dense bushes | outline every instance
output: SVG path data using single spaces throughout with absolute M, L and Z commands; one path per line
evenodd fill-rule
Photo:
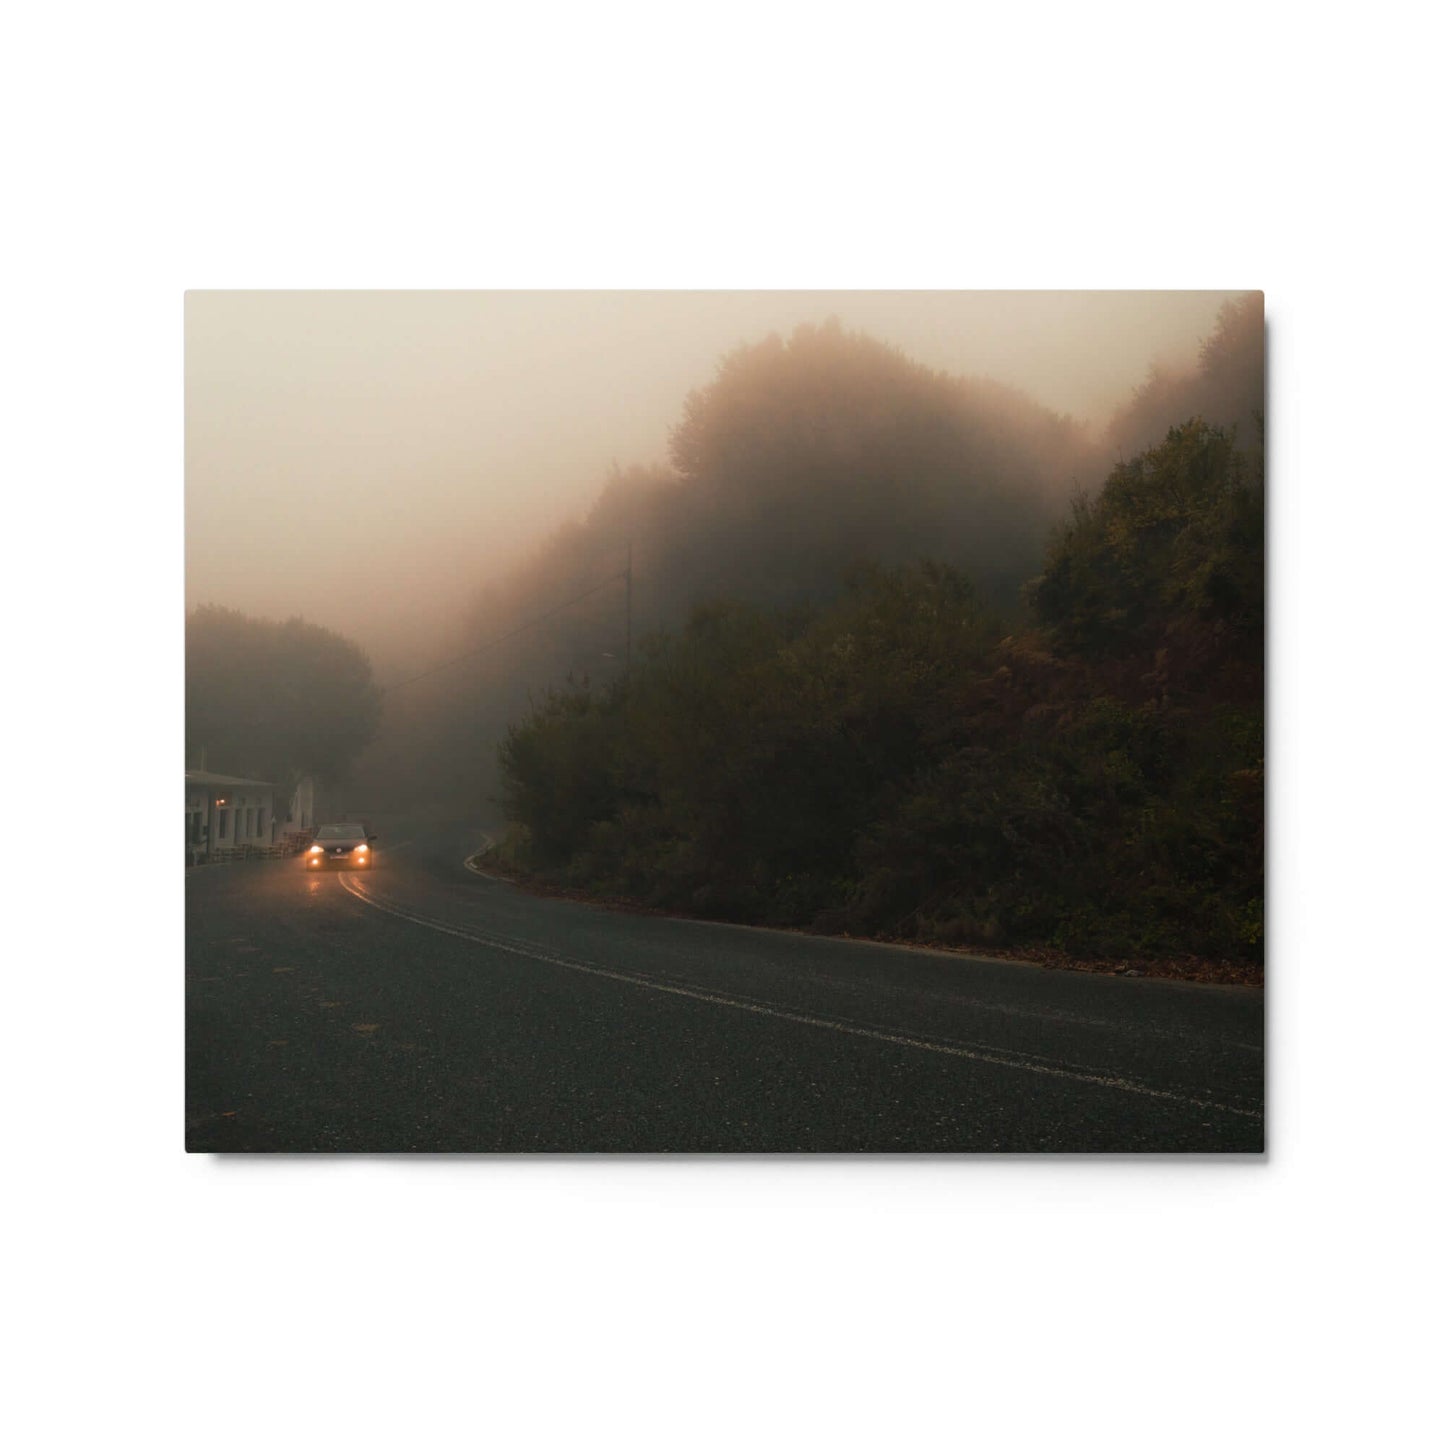
M 697 610 L 679 634 L 653 637 L 627 683 L 554 692 L 506 738 L 500 761 L 524 863 L 557 880 L 714 916 L 979 945 L 1051 944 L 1080 954 L 1192 953 L 1254 959 L 1262 944 L 1263 798 L 1262 762 L 1263 497 L 1226 435 L 1196 421 L 1115 472 L 1056 538 L 1033 594 L 1034 627 L 1007 636 L 963 576 L 940 563 L 858 570 L 840 600 L 823 611 L 784 613 L 720 602 Z

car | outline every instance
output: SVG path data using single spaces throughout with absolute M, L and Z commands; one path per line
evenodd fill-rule
M 376 841 L 376 835 L 367 832 L 363 824 L 355 823 L 328 823 L 319 827 L 311 844 L 304 855 L 307 869 L 319 869 L 334 865 L 352 868 L 371 868 L 374 860 L 371 844 Z

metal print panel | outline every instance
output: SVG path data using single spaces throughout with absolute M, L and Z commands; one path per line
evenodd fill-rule
M 1257 1152 L 1263 1149 L 1265 305 L 1253 292 L 202 293 L 186 298 L 186 1149 L 201 1152 Z

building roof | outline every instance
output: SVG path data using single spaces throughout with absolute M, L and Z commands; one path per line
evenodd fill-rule
M 185 782 L 190 783 L 230 787 L 275 788 L 275 784 L 260 780 L 229 776 L 198 770 L 185 770 Z

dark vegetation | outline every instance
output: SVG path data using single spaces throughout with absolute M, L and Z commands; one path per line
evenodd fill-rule
M 1227 959 L 1256 959 L 1262 943 L 1263 791 L 1263 495 L 1226 433 L 1194 420 L 1112 474 L 1095 500 L 1082 500 L 1050 548 L 1026 629 L 1009 628 L 956 568 L 934 562 L 860 569 L 832 605 L 786 611 L 730 602 L 699 606 L 679 634 L 651 638 L 629 681 L 552 692 L 502 748 L 508 815 L 521 824 L 520 860 L 546 877 L 711 916 L 970 945 L 1048 944 L 1082 955 L 1206 954 Z
M 298 618 L 273 623 L 214 605 L 192 610 L 186 624 L 186 754 L 188 766 L 199 766 L 202 755 L 209 770 L 264 779 L 288 790 L 303 773 L 333 784 L 343 780 L 377 729 L 381 699 L 366 655 L 347 638 Z
M 649 537 L 643 520 L 692 518 L 653 561 L 676 607 L 693 577 L 694 606 L 637 647 L 630 676 L 574 673 L 566 687 L 545 689 L 499 749 L 514 863 L 550 882 L 714 917 L 971 946 L 1055 948 L 1080 957 L 1201 957 L 1258 962 L 1263 944 L 1263 325 L 1257 301 L 1227 306 L 1192 375 L 1151 379 L 1113 421 L 1113 438 L 1142 434 L 1171 406 L 1187 417 L 1114 466 L 1095 494 L 1078 489 L 1061 521 L 1061 479 L 1091 456 L 1071 426 L 1018 400 L 934 377 L 875 344 L 826 329 L 739 353 L 690 404 L 673 446 L 679 478 L 620 477 L 586 525 L 555 541 L 581 558 L 600 535 Z

